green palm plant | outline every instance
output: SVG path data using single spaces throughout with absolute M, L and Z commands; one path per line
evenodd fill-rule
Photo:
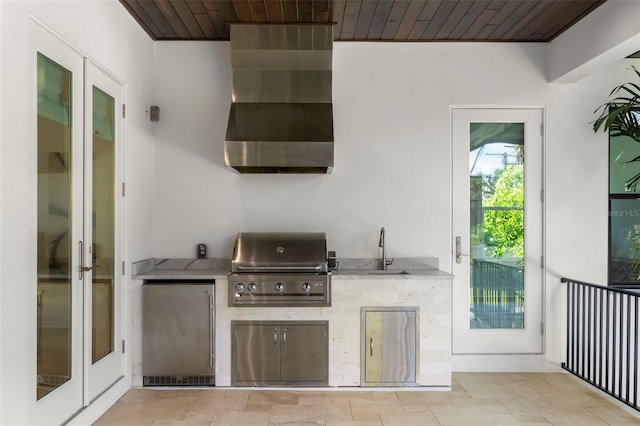
M 602 127 L 604 131 L 609 131 L 610 137 L 626 136 L 639 143 L 640 143 L 640 84 L 629 82 L 616 87 L 610 92 L 609 97 L 616 95 L 618 96 L 598 107 L 593 113 L 600 115 L 593 123 L 594 132 L 598 132 Z M 625 186 L 630 190 L 635 191 L 637 186 L 640 182 L 640 172 L 626 181 Z M 639 80 L 640 80 L 640 72 L 635 67 L 631 67 Z M 626 163 L 640 162 L 640 156 L 637 156 Z

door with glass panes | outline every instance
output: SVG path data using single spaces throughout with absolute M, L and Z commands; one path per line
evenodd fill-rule
M 123 258 L 122 244 L 123 202 L 117 189 L 122 181 L 122 157 L 123 121 L 120 112 L 124 93 L 122 84 L 56 37 L 32 22 L 31 41 L 31 54 L 34 143 L 36 184 L 34 198 L 37 208 L 35 241 L 37 262 L 34 277 L 36 303 L 36 386 L 32 413 L 35 423 L 61 423 L 123 376 L 123 355 L 119 343 L 122 339 L 122 276 L 119 266 Z
M 504 354 L 541 353 L 542 346 L 542 109 L 494 109 L 454 108 L 452 113 L 453 129 L 453 193 L 453 273 L 455 277 L 453 293 L 453 354 Z

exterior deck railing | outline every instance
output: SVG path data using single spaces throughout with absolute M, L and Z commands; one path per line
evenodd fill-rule
M 474 316 L 478 328 L 522 328 L 524 323 L 524 277 L 523 268 L 493 261 L 480 259 L 473 259 L 471 273 L 472 280 L 471 293 L 471 311 Z
M 638 379 L 640 334 L 638 321 L 640 292 L 600 286 L 562 277 L 562 282 L 567 284 L 567 337 L 566 362 L 562 364 L 563 368 L 596 387 L 639 411 L 638 396 L 640 390 Z

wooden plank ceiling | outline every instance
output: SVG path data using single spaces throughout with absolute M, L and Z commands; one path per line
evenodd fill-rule
M 334 37 L 336 41 L 513 41 L 546 42 L 553 39 L 607 0 L 119 0 L 153 40 L 229 40 L 229 23 L 334 23 Z

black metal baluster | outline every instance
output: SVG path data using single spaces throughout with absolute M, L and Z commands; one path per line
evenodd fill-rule
M 638 329 L 638 297 L 635 297 L 634 300 L 634 354 L 634 377 L 633 384 L 634 382 L 633 393 L 633 406 L 638 407 L 638 401 L 637 397 L 638 391 L 638 340 L 639 336 Z
M 617 327 L 618 321 L 615 320 L 618 318 L 617 305 L 617 301 L 619 298 L 617 293 L 613 293 L 613 312 L 612 321 L 613 325 L 612 336 L 612 347 L 613 351 L 612 356 L 612 377 L 611 390 L 612 394 L 616 395 L 615 393 L 617 382 L 618 384 L 617 377 L 618 366 L 617 363 L 617 335 L 618 337 Z
M 618 390 L 618 395 L 622 400 L 622 383 L 624 375 L 623 374 L 623 339 L 624 335 L 623 322 L 624 317 L 623 312 L 624 307 L 623 300 L 623 295 L 619 293 L 618 297 L 618 301 L 620 310 L 619 315 L 619 332 L 618 345 L 619 351 L 618 355 L 619 359 L 619 366 L 618 373 L 619 371 Z
M 585 332 L 586 328 L 585 325 L 585 296 L 586 286 L 581 286 L 580 299 L 579 307 L 581 314 L 581 324 L 580 322 L 581 338 L 579 344 L 581 354 L 581 358 L 580 369 L 579 368 L 580 375 L 584 377 L 585 357 Z
M 578 369 L 577 354 L 577 346 L 578 340 L 577 336 L 578 332 L 578 315 L 577 308 L 578 290 L 578 286 L 574 284 L 574 294 L 572 299 L 573 305 L 572 311 L 573 323 L 573 337 L 572 342 L 573 346 L 572 357 L 572 371 L 577 373 Z
M 566 311 L 566 336 L 567 340 L 565 362 L 563 366 L 570 369 L 571 365 L 570 353 L 572 345 L 571 322 L 571 302 L 573 287 L 573 283 L 568 282 L 567 285 Z M 561 282 L 567 282 L 565 281 L 561 280 Z
M 591 372 L 592 368 L 591 357 L 591 313 L 592 309 L 591 300 L 592 288 L 584 286 L 587 293 L 587 303 L 586 307 L 587 313 L 586 332 L 587 330 L 586 349 L 585 348 L 586 356 L 586 376 L 589 381 L 592 377 Z
M 631 299 L 629 296 L 625 296 L 627 303 L 626 320 L 627 318 L 626 337 L 625 341 L 626 351 L 625 349 L 626 355 L 625 383 L 626 387 L 625 398 L 627 402 L 630 400 L 629 396 L 630 384 L 629 382 L 631 377 L 630 372 L 630 339 L 631 335 L 630 330 L 631 325 L 630 321 L 631 317 Z
M 599 302 L 600 307 L 599 316 L 599 345 L 598 343 L 599 351 L 599 363 L 598 361 L 599 369 L 599 377 L 598 386 L 602 388 L 603 380 L 603 348 L 604 344 L 603 337 L 603 308 L 604 290 L 599 289 Z
M 607 299 L 605 317 L 605 325 L 604 329 L 605 339 L 605 360 L 604 367 L 605 371 L 604 378 L 604 387 L 607 392 L 609 392 L 609 354 L 611 353 L 611 349 L 614 345 L 609 345 L 609 341 L 611 334 L 611 326 L 609 323 L 609 318 L 611 318 L 610 311 L 611 311 L 609 302 L 610 298 L 611 292 L 607 291 Z

